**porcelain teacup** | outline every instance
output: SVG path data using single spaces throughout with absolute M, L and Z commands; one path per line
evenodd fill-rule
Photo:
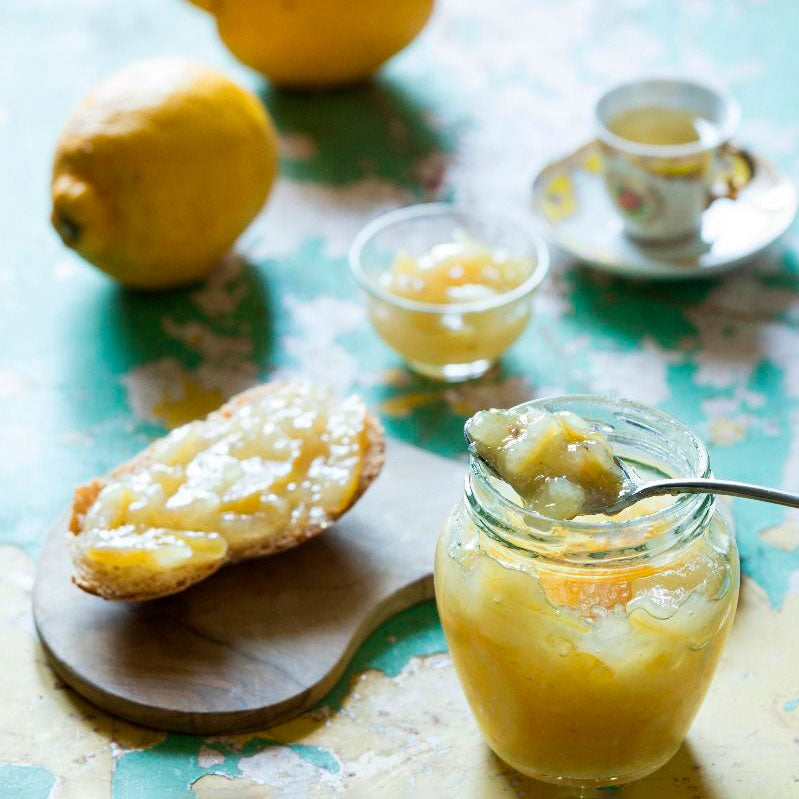
M 730 142 L 738 128 L 740 113 L 738 104 L 727 91 L 686 80 L 651 78 L 624 83 L 605 92 L 596 103 L 594 117 L 595 130 L 603 158 L 605 180 L 610 199 L 623 221 L 625 232 L 634 238 L 653 243 L 696 235 L 701 227 L 702 215 L 712 201 L 721 196 L 733 197 L 752 177 L 753 161 L 746 153 L 733 147 Z M 669 114 L 695 117 L 698 121 L 695 141 L 676 136 L 672 142 L 659 119 Z M 637 118 L 649 127 L 649 133 L 639 134 L 635 125 L 619 126 L 619 120 Z M 631 136 L 620 135 L 619 130 L 632 130 Z

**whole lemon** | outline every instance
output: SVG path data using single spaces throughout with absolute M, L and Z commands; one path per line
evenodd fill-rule
M 52 180 L 52 223 L 66 244 L 126 286 L 159 290 L 193 282 L 208 274 L 260 210 L 267 197 L 277 169 L 277 140 L 271 121 L 258 98 L 217 71 L 181 58 L 159 58 L 138 62 L 111 76 L 86 97 L 64 128 L 55 156 Z
M 215 16 L 220 36 L 232 53 L 245 63 L 262 73 L 279 86 L 297 88 L 326 88 L 363 80 L 389 58 L 411 42 L 423 28 L 432 11 L 434 0 L 266 0 L 190 0 L 195 4 L 209 11 Z

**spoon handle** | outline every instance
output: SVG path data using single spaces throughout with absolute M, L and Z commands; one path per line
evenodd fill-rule
M 636 500 L 645 497 L 666 494 L 695 493 L 707 493 L 728 495 L 763 501 L 795 508 L 799 508 L 799 495 L 777 489 L 734 481 L 696 478 L 676 478 L 655 481 L 646 484 L 635 491 Z

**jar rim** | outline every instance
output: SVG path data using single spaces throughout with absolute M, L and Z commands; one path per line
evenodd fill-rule
M 612 534 L 616 532 L 647 528 L 662 521 L 708 515 L 716 501 L 712 494 L 678 494 L 671 504 L 654 512 L 622 520 L 611 517 L 601 521 L 562 520 L 547 516 L 518 504 L 497 489 L 490 478 L 488 467 L 482 459 L 472 454 L 470 458 L 471 473 L 500 507 L 523 519 L 526 525 L 535 530 L 535 534 L 527 534 L 533 540 L 561 539 L 565 533 L 587 536 Z M 540 408 L 547 410 L 564 410 L 558 405 L 588 403 L 613 406 L 622 411 L 636 413 L 648 421 L 656 420 L 663 424 L 664 429 L 684 438 L 686 450 L 695 456 L 696 464 L 689 474 L 673 475 L 683 477 L 710 477 L 710 458 L 705 444 L 688 426 L 666 411 L 632 400 L 604 395 L 571 394 L 545 397 L 519 404 L 511 409 Z M 547 534 L 545 529 L 557 527 L 557 534 Z

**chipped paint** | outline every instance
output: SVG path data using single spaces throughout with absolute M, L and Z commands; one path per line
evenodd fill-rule
M 179 323 L 166 316 L 162 323 L 164 331 L 170 336 L 183 344 L 190 350 L 209 360 L 246 359 L 253 353 L 253 343 L 249 338 L 241 336 L 219 335 L 209 325 L 195 320 Z
M 197 762 L 201 769 L 210 769 L 225 762 L 225 755 L 217 750 L 205 745 L 203 745 L 200 749 L 197 756 Z
M 746 437 L 747 429 L 746 423 L 741 419 L 716 419 L 710 422 L 708 433 L 710 441 L 715 444 L 725 446 L 733 445 L 742 441 Z
M 192 371 L 173 358 L 164 358 L 144 365 L 121 377 L 121 381 L 126 388 L 129 407 L 139 420 L 159 423 L 170 428 L 204 416 L 218 407 L 227 398 L 256 383 L 255 369 L 245 362 L 207 363 Z
M 191 297 L 194 304 L 208 317 L 217 317 L 231 314 L 238 309 L 247 292 L 247 287 L 241 280 L 243 266 L 241 259 L 233 254 L 229 254 L 199 288 L 192 292 Z
M 285 337 L 284 348 L 292 363 L 291 371 L 343 391 L 347 390 L 356 382 L 360 367 L 357 359 L 350 349 L 339 341 L 340 337 L 357 330 L 366 323 L 366 314 L 361 303 L 324 296 L 310 300 L 302 300 L 296 297 L 289 296 L 283 299 L 291 319 L 291 330 Z
M 642 341 L 640 347 L 633 350 L 596 351 L 592 354 L 590 369 L 590 380 L 591 392 L 614 395 L 622 393 L 625 397 L 653 405 L 662 404 L 669 400 L 671 393 L 668 381 L 668 366 L 680 359 L 678 354 L 667 350 L 658 345 L 651 337 L 647 336 Z
M 766 528 L 758 534 L 761 540 L 773 547 L 787 551 L 799 549 L 799 517 L 794 513 L 783 523 Z

